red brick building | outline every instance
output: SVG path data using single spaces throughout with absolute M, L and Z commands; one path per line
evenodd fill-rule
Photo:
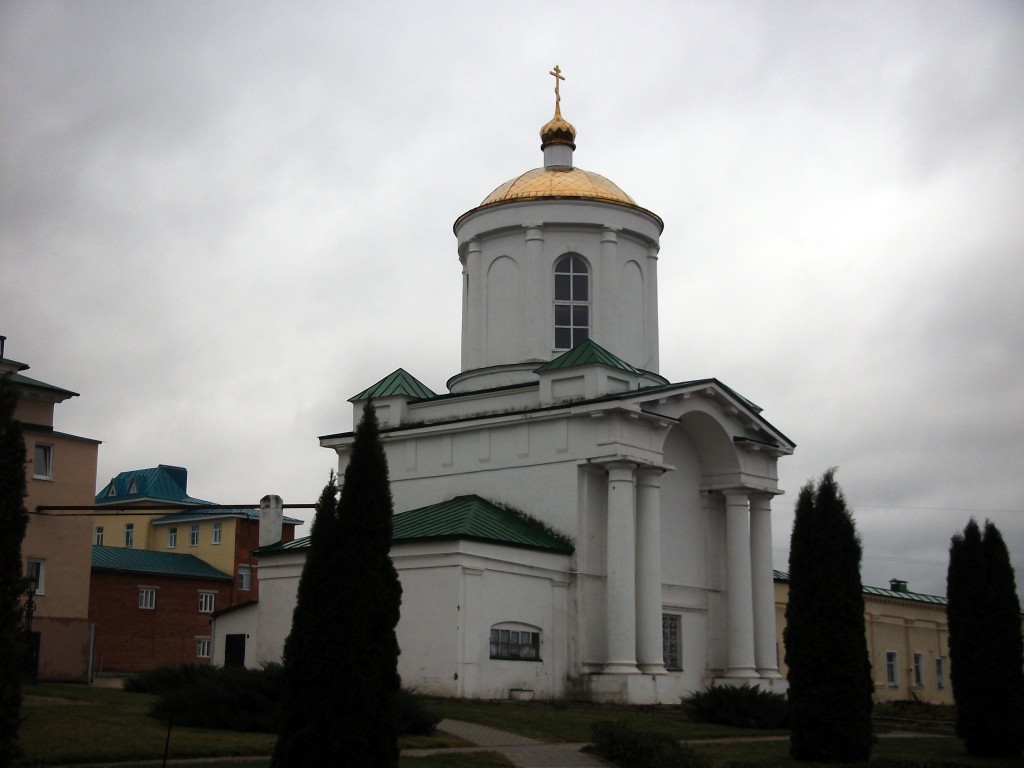
M 90 619 L 96 626 L 94 662 L 96 674 L 137 672 L 171 664 L 188 663 L 208 664 L 212 650 L 210 619 L 213 612 L 232 603 L 233 576 L 216 569 L 193 555 L 94 545 L 92 549 L 92 576 L 90 588 Z

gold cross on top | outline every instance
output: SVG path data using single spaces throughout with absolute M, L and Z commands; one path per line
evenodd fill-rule
M 556 64 L 553 70 L 549 72 L 555 79 L 556 108 L 555 109 L 556 115 L 560 115 L 560 100 L 559 81 L 564 81 L 565 77 L 561 74 L 559 66 Z

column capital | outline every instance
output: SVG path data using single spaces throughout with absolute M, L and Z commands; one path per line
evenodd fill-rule
M 543 240 L 543 227 L 539 224 L 528 224 L 523 226 L 525 233 L 525 238 L 527 241 L 534 240 Z

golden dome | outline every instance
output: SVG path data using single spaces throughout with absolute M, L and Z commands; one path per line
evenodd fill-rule
M 614 183 L 601 175 L 578 168 L 557 166 L 548 168 L 539 168 L 528 171 L 499 186 L 486 197 L 479 207 L 516 200 L 553 198 L 592 199 L 627 205 L 636 206 L 635 201 Z
M 540 136 L 542 140 L 541 148 L 556 144 L 565 144 L 575 149 L 575 144 L 576 130 L 573 125 L 564 119 L 556 107 L 556 113 L 554 117 L 543 126 L 540 131 Z

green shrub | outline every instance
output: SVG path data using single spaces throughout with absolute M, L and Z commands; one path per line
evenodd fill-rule
M 421 698 L 416 695 L 412 690 L 405 688 L 400 688 L 396 700 L 396 724 L 399 734 L 418 735 L 431 735 L 442 718 L 434 712 L 428 709 Z
M 775 729 L 788 728 L 788 705 L 785 695 L 762 690 L 748 684 L 740 686 L 711 686 L 703 691 L 696 692 L 684 698 L 682 702 L 690 720 L 747 728 Z
M 681 744 L 667 735 L 634 731 L 627 721 L 599 721 L 592 725 L 592 738 L 597 754 L 621 768 L 708 768 L 708 763 L 691 749 Z

